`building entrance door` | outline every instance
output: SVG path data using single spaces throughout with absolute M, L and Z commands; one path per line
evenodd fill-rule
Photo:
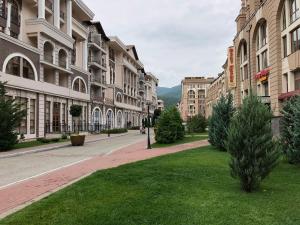
M 60 133 L 61 130 L 60 125 L 60 112 L 61 110 L 60 111 L 61 106 L 60 108 L 60 103 L 54 102 L 53 105 L 53 133 Z

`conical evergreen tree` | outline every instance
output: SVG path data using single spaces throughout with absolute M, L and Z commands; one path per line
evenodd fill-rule
M 284 105 L 282 112 L 283 116 L 283 117 L 281 121 L 281 133 L 282 149 L 288 160 L 291 164 L 296 164 L 300 163 L 300 97 L 296 97 L 291 99 Z
M 16 103 L 14 99 L 12 99 L 5 97 L 6 91 L 5 92 L 5 87 L 3 82 L 0 82 L 0 122 L 1 120 L 0 127 L 0 151 L 3 150 L 8 150 L 12 148 L 17 142 L 17 134 L 15 131 L 16 129 L 20 124 L 22 120 L 26 115 L 27 110 L 22 110 L 20 104 Z
M 277 164 L 279 156 L 279 149 L 277 145 L 273 140 L 271 125 L 272 114 L 267 106 L 262 103 L 257 97 L 250 93 L 250 96 L 244 99 L 242 106 L 232 120 L 228 134 L 227 148 L 229 153 L 231 154 L 231 160 L 230 164 L 232 177 L 239 179 L 243 190 L 247 192 L 251 192 L 259 188 L 260 184 L 269 174 Z
M 222 96 L 218 102 L 213 108 L 213 112 L 211 117 L 209 121 L 209 139 L 211 144 L 216 147 L 220 150 L 222 151 L 226 151 L 226 142 L 231 119 L 232 119 L 233 115 L 235 111 L 233 104 L 233 98 L 232 94 L 227 95 L 229 96 Z

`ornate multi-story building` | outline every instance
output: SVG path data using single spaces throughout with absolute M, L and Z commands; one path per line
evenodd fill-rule
M 129 125 L 139 126 L 141 120 L 145 115 L 142 104 L 147 100 L 143 94 L 140 80 L 147 76 L 134 46 L 126 46 L 117 38 L 111 38 L 107 37 L 100 22 L 92 22 L 95 14 L 80 0 L 0 0 L 0 44 L 2 51 L 0 57 L 0 80 L 7 82 L 7 95 L 22 103 L 28 112 L 19 127 L 18 132 L 24 134 L 26 138 L 44 137 L 48 134 L 58 134 L 72 131 L 74 124 L 72 117 L 69 112 L 71 105 L 82 105 L 83 111 L 80 121 L 80 130 L 85 131 L 99 132 L 103 128 L 125 127 Z
M 206 111 L 206 104 L 205 100 L 207 95 L 207 91 L 209 86 L 214 80 L 214 78 L 196 77 L 186 77 L 182 82 L 182 92 L 181 101 L 179 105 L 179 109 L 183 120 L 186 122 L 190 118 L 199 114 L 201 114 L 205 117 Z
M 235 101 L 240 105 L 244 96 L 248 95 L 250 88 L 261 97 L 263 102 L 269 105 L 274 114 L 273 125 L 278 128 L 278 119 L 284 101 L 292 96 L 300 93 L 300 11 L 300 0 L 242 0 L 242 5 L 241 10 L 236 20 L 237 24 L 237 34 L 234 40 L 234 44 L 236 51 L 236 64 L 237 90 L 235 96 Z
M 234 101 L 237 106 L 241 105 L 243 98 L 249 94 L 251 90 L 261 98 L 263 103 L 269 105 L 274 115 L 273 124 L 273 129 L 278 130 L 279 125 L 280 111 L 285 100 L 295 95 L 300 95 L 300 0 L 242 0 L 241 9 L 236 20 L 237 26 L 237 33 L 234 39 L 235 63 L 235 67 L 234 72 L 236 81 L 236 85 L 234 89 Z

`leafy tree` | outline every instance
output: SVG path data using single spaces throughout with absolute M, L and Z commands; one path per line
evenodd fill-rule
M 73 117 L 80 117 L 82 113 L 82 106 L 78 105 L 72 105 L 70 108 L 70 113 L 72 116 Z
M 189 120 L 188 120 L 187 124 L 187 128 L 189 133 L 201 133 L 205 131 L 207 126 L 207 121 L 205 117 L 201 114 L 200 114 L 193 117 Z
M 228 134 L 227 149 L 231 156 L 231 160 L 230 164 L 231 170 L 231 175 L 235 178 L 239 179 L 243 190 L 247 192 L 251 192 L 259 188 L 261 182 L 267 177 L 277 164 L 279 157 L 279 146 L 273 141 L 273 137 L 271 125 L 272 114 L 267 106 L 262 103 L 258 98 L 251 93 L 249 97 L 245 98 L 242 106 L 232 120 Z
M 178 140 L 182 140 L 184 137 L 184 127 L 182 124 L 183 122 L 179 113 L 176 107 L 171 107 L 162 112 L 161 116 L 160 116 L 157 124 L 156 141 L 161 144 L 167 144 L 176 142 Z
M 24 117 L 25 117 L 27 113 L 27 109 L 22 109 L 22 105 L 16 102 L 14 99 L 5 97 L 6 92 L 4 84 L 6 83 L 0 82 L 0 122 L 1 120 L 0 127 L 0 151 L 3 150 L 9 150 L 16 144 L 18 139 L 16 131 Z
M 285 104 L 282 111 L 283 117 L 281 121 L 281 141 L 283 153 L 287 156 L 288 161 L 292 164 L 296 164 L 300 163 L 300 128 L 299 130 L 300 124 L 300 97 L 294 97 L 285 103 Z
M 230 122 L 234 114 L 235 110 L 233 104 L 233 98 L 232 94 L 230 94 L 225 97 L 226 96 L 222 96 L 215 106 L 213 108 L 213 112 L 211 117 L 209 121 L 209 140 L 212 145 L 216 147 L 220 150 L 222 151 L 226 151 L 226 143 Z

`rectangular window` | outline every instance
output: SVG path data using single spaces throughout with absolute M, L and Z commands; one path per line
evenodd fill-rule
M 300 90 L 300 71 L 295 72 L 295 76 L 294 74 L 295 80 L 295 90 Z
M 292 44 L 291 42 L 292 48 L 292 53 L 293 53 L 300 49 L 300 27 L 298 27 L 298 28 L 291 32 L 291 38 L 292 40 L 291 39 Z
M 260 72 L 261 70 L 260 59 L 260 55 L 258 55 L 257 58 L 257 72 Z
M 242 81 L 244 81 L 244 79 L 243 68 L 241 68 L 240 71 L 241 74 L 240 75 Z
M 267 30 L 266 23 L 265 23 L 261 25 L 261 47 L 265 46 L 267 43 Z
M 245 65 L 244 68 L 244 77 L 246 81 L 248 78 L 248 65 Z
M 51 102 L 49 101 L 47 101 L 45 105 L 45 123 L 49 125 L 50 125 L 50 108 Z
M 269 96 L 269 86 L 268 82 L 266 82 L 263 84 L 264 88 L 264 96 Z
M 260 96 L 261 94 L 261 87 L 260 83 L 257 87 L 257 95 Z
M 285 30 L 287 26 L 286 10 L 285 4 L 283 8 L 282 19 L 282 30 Z
M 36 120 L 36 104 L 34 99 L 31 99 L 30 102 L 30 134 L 35 134 Z
M 262 69 L 266 69 L 268 66 L 268 55 L 267 57 L 268 53 L 267 50 L 263 52 L 262 55 Z
M 290 19 L 291 23 L 292 23 L 298 19 L 300 15 L 299 8 L 298 3 L 297 5 L 297 0 L 290 0 Z
M 282 40 L 283 42 L 283 57 L 286 58 L 287 56 L 287 36 L 284 36 Z
M 283 92 L 285 93 L 289 92 L 288 76 L 288 74 L 283 74 L 283 86 L 284 84 L 283 89 L 284 87 Z
M 27 116 L 25 116 L 22 120 L 19 127 L 19 134 L 27 134 Z M 17 97 L 16 98 L 16 102 L 19 104 L 21 104 L 21 109 L 23 110 L 27 110 L 27 104 L 28 100 L 27 98 Z

